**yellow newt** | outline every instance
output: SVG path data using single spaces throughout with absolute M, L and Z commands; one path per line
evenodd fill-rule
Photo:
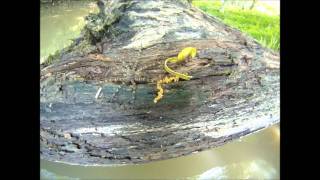
M 172 82 L 176 82 L 180 79 L 179 78 L 186 80 L 190 80 L 192 77 L 187 74 L 183 74 L 178 72 L 173 71 L 172 69 L 168 67 L 167 63 L 169 62 L 172 63 L 176 63 L 184 61 L 187 57 L 191 57 L 192 58 L 196 56 L 196 52 L 197 52 L 196 48 L 190 47 L 186 47 L 188 48 L 185 48 L 179 53 L 177 57 L 173 57 L 166 59 L 164 63 L 164 67 L 165 71 L 173 75 L 173 77 L 165 77 L 164 79 L 157 81 L 157 86 L 158 92 L 157 97 L 154 98 L 154 103 L 156 103 L 163 97 L 163 93 L 164 91 L 162 87 L 161 88 L 161 84 L 167 84 Z

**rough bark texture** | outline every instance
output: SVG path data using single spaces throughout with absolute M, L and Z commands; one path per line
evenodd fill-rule
M 185 1 L 130 0 L 114 0 L 101 4 L 102 12 L 96 15 L 92 14 L 87 17 L 88 22 L 81 35 L 72 46 L 63 50 L 56 59 L 41 68 L 41 158 L 53 161 L 59 161 L 73 164 L 94 165 L 108 165 L 141 163 L 177 157 L 221 145 L 232 140 L 279 122 L 279 54 L 262 47 L 253 40 L 193 7 Z M 188 81 L 181 81 L 165 86 L 166 91 L 163 99 L 157 104 L 152 103 L 156 93 L 156 81 L 168 75 L 163 69 L 163 63 L 166 58 L 176 56 L 181 49 L 188 46 L 196 47 L 199 51 L 196 57 L 183 65 L 172 66 L 179 72 L 187 72 L 194 77 Z M 99 98 L 95 98 L 97 91 L 102 88 Z

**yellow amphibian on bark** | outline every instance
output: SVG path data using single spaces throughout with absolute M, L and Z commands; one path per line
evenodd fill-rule
M 170 83 L 179 81 L 179 78 L 186 80 L 189 80 L 193 77 L 186 74 L 185 74 L 173 71 L 172 69 L 168 67 L 167 63 L 169 62 L 172 63 L 176 63 L 184 61 L 186 58 L 190 57 L 192 58 L 196 56 L 196 48 L 190 47 L 186 47 L 188 48 L 184 48 L 178 55 L 178 57 L 172 57 L 165 60 L 164 65 L 164 70 L 170 74 L 174 76 L 170 77 L 165 77 L 165 78 L 158 81 L 157 82 L 157 88 L 158 92 L 157 95 L 154 99 L 154 103 L 157 103 L 163 96 L 164 91 L 162 87 L 162 84 L 168 84 Z

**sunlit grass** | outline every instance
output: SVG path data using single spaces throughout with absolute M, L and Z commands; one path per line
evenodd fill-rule
M 260 12 L 255 8 L 251 10 L 247 9 L 242 9 L 239 7 L 231 6 L 225 7 L 223 12 L 220 11 L 221 3 L 220 1 L 212 1 L 198 0 L 194 0 L 193 5 L 214 16 L 219 18 L 225 23 L 233 27 L 237 28 L 246 33 L 254 38 L 264 46 L 276 50 L 280 50 L 280 19 L 278 15 L 272 15 Z M 265 8 L 270 8 L 269 6 Z

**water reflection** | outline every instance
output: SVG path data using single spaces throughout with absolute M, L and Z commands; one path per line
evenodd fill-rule
M 195 178 L 201 180 L 214 179 L 234 179 L 232 178 L 241 179 L 275 179 L 276 176 L 277 178 L 277 169 L 276 169 L 269 163 L 263 160 L 259 159 L 256 160 L 238 163 L 233 163 L 230 165 L 225 166 L 221 167 L 215 167 L 207 171 L 202 174 L 197 178 Z

